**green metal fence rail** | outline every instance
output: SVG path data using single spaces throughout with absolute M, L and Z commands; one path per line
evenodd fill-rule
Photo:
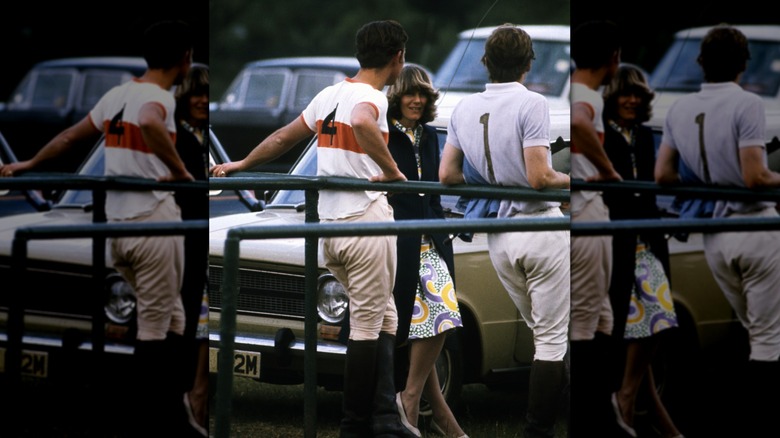
M 382 191 L 390 193 L 423 193 L 443 195 L 454 195 L 478 198 L 505 199 L 517 199 L 541 201 L 569 202 L 569 190 L 535 190 L 523 187 L 464 185 L 446 186 L 438 183 L 414 181 L 392 182 L 369 182 L 365 180 L 343 177 L 308 176 L 265 173 L 255 173 L 241 172 L 233 174 L 227 178 L 210 178 L 209 183 L 210 189 L 229 189 L 278 190 L 282 189 L 289 190 L 361 190 Z
M 304 437 L 316 437 L 316 329 L 317 323 L 316 304 L 317 254 L 319 237 L 392 235 L 441 232 L 491 232 L 569 230 L 569 217 L 541 219 L 505 219 L 405 220 L 392 223 L 318 223 L 317 206 L 318 190 L 325 189 L 385 191 L 389 193 L 424 193 L 458 195 L 479 198 L 537 200 L 567 202 L 570 198 L 568 190 L 550 190 L 538 191 L 526 188 L 464 185 L 448 186 L 430 182 L 411 182 L 372 183 L 365 180 L 341 177 L 295 176 L 275 174 L 237 174 L 228 178 L 211 178 L 210 189 L 300 189 L 305 191 L 305 225 L 236 227 L 228 232 L 225 244 L 220 327 L 220 349 L 216 398 L 216 438 L 230 437 L 233 377 L 232 371 L 235 342 L 238 283 L 237 284 L 240 240 L 286 237 L 291 238 L 305 238 L 305 286 L 304 370 Z
M 605 222 L 586 222 L 572 221 L 571 226 L 572 235 L 589 236 L 611 234 L 632 234 L 645 231 L 661 231 L 669 233 L 686 232 L 708 232 L 780 230 L 780 218 L 700 218 L 696 219 L 678 218 L 665 218 L 660 220 L 650 219 L 624 220 Z M 680 185 L 660 186 L 651 182 L 632 181 L 612 182 L 586 182 L 580 179 L 573 179 L 571 185 L 572 191 L 583 190 L 630 194 L 639 193 L 676 196 L 694 199 L 713 200 L 768 201 L 780 202 L 780 189 L 767 189 L 753 190 L 744 188 L 709 185 Z

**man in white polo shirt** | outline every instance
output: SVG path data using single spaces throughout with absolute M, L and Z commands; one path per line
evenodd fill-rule
M 704 73 L 705 81 L 698 92 L 679 98 L 670 108 L 666 118 L 655 171 L 656 181 L 660 184 L 675 184 L 679 182 L 678 164 L 681 159 L 703 182 L 715 185 L 755 188 L 780 188 L 780 174 L 767 168 L 767 153 L 765 145 L 765 107 L 761 97 L 742 89 L 738 84 L 739 77 L 746 68 L 750 55 L 747 38 L 736 28 L 722 24 L 711 29 L 702 41 L 698 61 Z M 780 231 L 756 231 L 752 232 L 724 232 L 704 234 L 705 256 L 716 281 L 748 333 L 750 347 L 749 360 L 743 373 L 748 379 L 736 385 L 745 388 L 745 393 L 734 403 L 745 409 L 736 413 L 735 431 L 744 436 L 769 436 L 768 431 L 776 431 L 775 416 L 780 409 L 778 398 L 773 396 L 780 388 L 780 251 Z M 715 205 L 714 218 L 747 218 L 778 217 L 775 202 L 763 202 L 718 200 Z
M 529 90 L 522 84 L 534 58 L 531 38 L 523 29 L 507 24 L 496 28 L 486 42 L 483 63 L 488 71 L 490 80 L 484 92 L 465 97 L 456 106 L 451 117 L 439 171 L 440 181 L 444 184 L 464 184 L 463 164 L 466 159 L 489 184 L 530 187 L 537 189 L 566 189 L 570 187 L 570 177 L 552 168 L 549 134 L 550 126 L 548 103 L 543 95 Z M 531 369 L 525 437 L 531 438 L 552 437 L 566 382 L 566 369 L 564 360 L 567 350 L 570 304 L 569 231 L 546 231 L 542 232 L 507 232 L 488 234 L 488 244 L 491 260 L 502 283 L 528 326 L 533 332 L 535 352 Z M 559 202 L 510 200 L 501 200 L 497 217 L 506 218 L 563 218 Z

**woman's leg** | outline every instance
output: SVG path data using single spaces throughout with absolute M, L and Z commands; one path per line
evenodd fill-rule
M 676 437 L 682 435 L 676 427 L 656 390 L 651 366 L 649 364 L 642 388 L 643 391 L 647 391 L 649 398 L 652 402 L 650 406 L 655 416 L 655 418 L 664 438 Z
M 441 391 L 435 366 L 432 366 L 424 388 L 423 394 L 430 405 L 433 415 L 433 421 L 445 432 L 447 437 L 460 437 L 466 434 L 460 427 L 444 397 Z
M 190 401 L 195 419 L 202 427 L 207 428 L 208 414 L 208 386 L 209 382 L 208 359 L 208 340 L 199 340 L 198 349 L 198 360 L 194 383 L 192 388 L 187 395 Z
M 411 344 L 410 349 L 410 362 L 406 385 L 401 397 L 408 420 L 411 424 L 416 426 L 418 421 L 420 399 L 427 380 L 442 349 L 444 344 L 446 332 L 438 335 L 428 338 L 410 340 Z
M 657 339 L 654 335 L 648 338 L 633 340 L 628 343 L 625 369 L 621 387 L 617 394 L 618 403 L 625 423 L 633 427 L 634 419 L 634 412 L 638 393 L 646 377 L 651 359 L 654 355 L 657 348 Z

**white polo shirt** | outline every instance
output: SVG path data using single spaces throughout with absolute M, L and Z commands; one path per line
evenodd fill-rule
M 341 82 L 325 88 L 313 99 L 301 115 L 304 122 L 313 131 L 317 133 L 317 158 L 318 176 L 336 176 L 366 179 L 382 173 L 381 168 L 369 157 L 356 140 L 351 124 L 351 114 L 356 105 L 367 102 L 376 109 L 378 125 L 385 142 L 389 140 L 389 130 L 387 120 L 388 103 L 385 94 L 369 85 L 348 78 Z M 365 212 L 369 205 L 384 193 L 376 191 L 320 190 L 318 210 L 320 219 L 337 219 L 360 215 Z
M 571 101 L 573 106 L 576 102 L 584 104 L 590 108 L 593 118 L 592 120 L 599 139 L 603 146 L 605 132 L 602 115 L 604 104 L 601 94 L 581 83 L 571 83 Z M 579 151 L 576 142 L 572 139 L 571 146 L 571 178 L 584 179 L 596 175 L 598 171 L 595 165 Z M 582 210 L 587 204 L 591 200 L 600 195 L 602 192 L 577 190 L 572 192 L 571 199 L 571 210 L 574 215 Z
M 489 150 L 496 185 L 530 187 L 523 152 L 524 148 L 541 146 L 547 148 L 547 164 L 552 167 L 549 136 L 550 122 L 548 103 L 545 97 L 538 93 L 528 90 L 523 84 L 516 82 L 488 83 L 485 91 L 465 97 L 455 107 L 449 122 L 447 138 L 447 143 L 463 151 L 464 155 L 486 181 L 490 181 L 486 148 Z M 518 213 L 530 213 L 561 205 L 556 202 L 509 200 L 501 200 L 498 217 L 508 217 Z
M 105 175 L 135 177 L 155 180 L 170 173 L 167 167 L 146 144 L 141 134 L 138 117 L 140 109 L 146 104 L 150 102 L 160 106 L 164 110 L 166 128 L 174 144 L 176 140 L 176 128 L 174 118 L 175 100 L 171 92 L 151 83 L 133 79 L 108 91 L 98 102 L 88 115 L 92 124 L 105 135 Z M 168 191 L 129 191 L 108 191 L 106 197 L 106 214 L 109 219 L 120 220 L 129 219 L 145 215 L 153 211 L 160 201 L 174 194 Z
M 739 151 L 740 147 L 765 146 L 765 106 L 760 96 L 746 91 L 734 82 L 701 84 L 701 91 L 678 98 L 670 107 L 665 120 L 662 143 L 677 151 L 684 162 L 701 180 L 705 182 L 704 164 L 700 147 L 703 147 L 706 154 L 711 183 L 726 186 L 746 187 L 740 166 Z M 714 217 L 724 217 L 733 212 L 746 213 L 774 206 L 775 202 L 757 202 L 723 201 L 718 200 L 715 207 Z M 764 163 L 768 162 L 764 149 Z

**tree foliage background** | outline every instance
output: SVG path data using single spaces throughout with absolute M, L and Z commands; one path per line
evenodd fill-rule
M 508 22 L 516 24 L 568 24 L 570 20 L 570 0 L 416 0 L 378 1 L 332 0 L 328 1 L 312 0 L 260 1 L 242 0 L 209 0 L 209 29 L 211 84 L 211 99 L 215 102 L 246 62 L 268 58 L 294 56 L 354 56 L 354 34 L 363 23 L 383 19 L 394 19 L 402 24 L 409 36 L 406 61 L 422 64 L 435 72 L 455 42 L 459 32 L 478 26 L 493 26 Z
M 195 39 L 194 61 L 209 63 L 208 42 L 208 9 L 212 0 L 135 0 L 131 3 L 96 0 L 71 0 L 58 2 L 14 2 L 13 7 L 6 6 L 3 15 L 5 22 L 0 28 L 0 57 L 3 67 L 0 71 L 0 100 L 6 100 L 27 71 L 37 62 L 57 58 L 83 56 L 141 56 L 140 37 L 147 26 L 156 21 L 176 19 L 190 23 L 194 27 Z

